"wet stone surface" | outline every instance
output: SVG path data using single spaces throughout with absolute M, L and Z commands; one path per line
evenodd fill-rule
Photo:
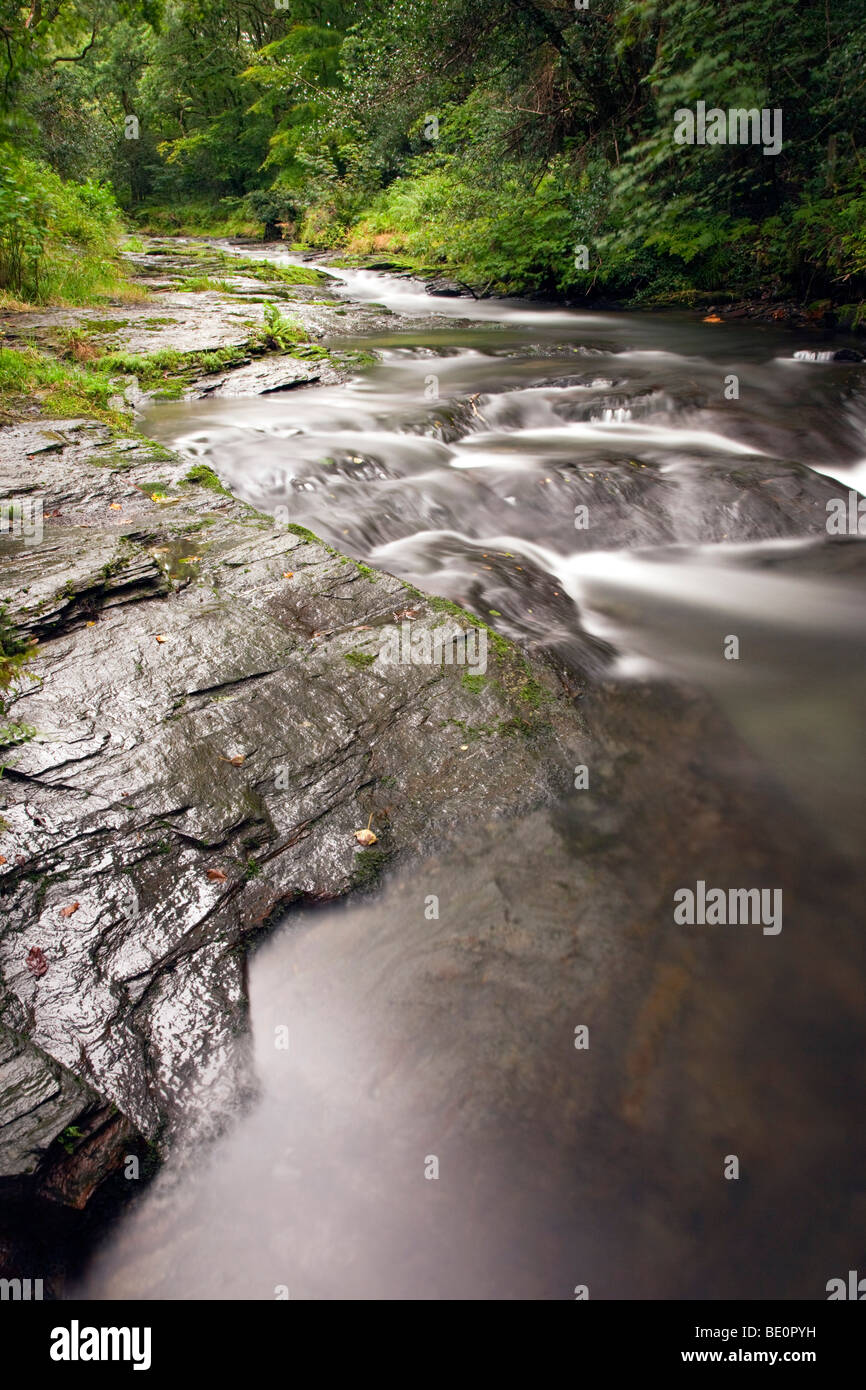
M 386 663 L 380 650 L 403 625 L 458 640 L 471 621 L 424 599 L 387 574 L 375 573 L 204 485 L 183 481 L 189 466 L 144 442 L 118 441 L 92 422 L 42 422 L 7 429 L 0 491 L 42 502 L 45 530 L 40 545 L 6 536 L 0 564 L 0 596 L 15 627 L 39 640 L 39 653 L 8 717 L 37 731 L 31 740 L 6 749 L 0 797 L 2 1028 L 0 1161 L 5 1178 L 33 1173 L 63 1131 L 98 1102 L 115 1106 L 129 1128 L 166 1149 L 188 1115 L 211 1133 L 251 1087 L 242 948 L 287 904 L 327 900 L 373 881 L 391 857 L 424 850 L 468 818 L 509 813 L 544 800 L 569 774 L 582 722 L 553 671 L 537 663 L 533 672 L 510 644 L 490 641 L 486 675 L 468 680 L 465 666 Z M 354 835 L 369 824 L 377 841 L 365 850 Z

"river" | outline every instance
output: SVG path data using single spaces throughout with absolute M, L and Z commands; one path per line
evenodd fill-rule
M 428 296 L 419 283 L 373 271 L 334 270 L 341 295 L 389 308 L 393 330 L 350 342 L 378 359 L 345 384 L 264 396 L 152 404 L 142 430 L 215 469 L 228 488 L 258 508 L 307 527 L 349 554 L 459 603 L 530 648 L 543 649 L 571 673 L 597 741 L 586 788 L 517 822 L 478 825 L 359 902 L 291 915 L 251 957 L 248 979 L 259 1098 L 211 1148 L 182 1148 L 124 1216 L 84 1271 L 77 1292 L 89 1298 L 817 1298 L 862 1252 L 864 1140 L 852 1123 L 864 1085 L 862 914 L 864 617 L 861 539 L 827 533 L 830 512 L 853 516 L 866 478 L 866 365 L 828 360 L 827 346 L 776 326 L 705 321 L 695 314 L 578 312 L 523 303 Z M 779 923 L 677 925 L 673 892 L 698 885 L 780 891 Z

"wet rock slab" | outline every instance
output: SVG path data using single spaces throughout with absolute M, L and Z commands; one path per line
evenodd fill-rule
M 0 796 L 2 875 L 0 1108 L 13 1118 L 0 1132 L 2 1175 L 45 1174 L 57 1157 L 56 1138 L 73 1123 L 84 1147 L 93 1106 L 114 1106 L 127 1128 L 166 1148 L 193 1110 L 204 1133 L 216 1129 L 250 1089 L 243 948 L 288 904 L 331 899 L 372 881 L 391 857 L 423 849 L 467 819 L 508 813 L 541 802 L 568 777 L 581 721 L 550 670 L 529 667 L 509 644 L 490 642 L 486 675 L 468 680 L 465 666 L 386 663 L 381 654 L 385 640 L 405 623 L 460 643 L 469 620 L 338 554 L 308 533 L 296 534 L 216 490 L 183 480 L 188 466 L 141 440 L 116 441 L 100 425 L 67 421 L 24 424 L 6 431 L 0 495 L 26 495 L 43 505 L 44 535 L 39 545 L 6 536 L 0 569 L 0 598 L 15 626 L 39 640 L 39 654 L 7 717 L 37 730 L 33 739 L 4 750 Z M 117 1145 L 90 1141 L 86 1177 L 52 1179 L 56 1199 L 75 1202 L 117 1158 Z M 364 849 L 354 833 L 370 825 L 377 841 Z

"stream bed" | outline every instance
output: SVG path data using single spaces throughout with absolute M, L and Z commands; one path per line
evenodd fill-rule
M 211 1147 L 180 1146 L 157 1179 L 123 1215 L 70 1293 L 89 1298 L 360 1299 L 825 1298 L 825 1284 L 862 1260 L 866 1205 L 864 1137 L 855 1122 L 863 1091 L 863 678 L 866 632 L 857 503 L 866 482 L 866 365 L 832 360 L 788 330 L 673 314 L 579 312 L 519 303 L 428 296 L 418 282 L 371 271 L 334 270 L 342 295 L 390 309 L 394 330 L 349 342 L 377 359 L 346 384 L 256 396 L 151 404 L 143 432 L 213 468 L 231 492 L 263 511 L 310 529 L 347 554 L 455 602 L 572 673 L 594 748 L 572 794 L 517 821 L 483 823 L 388 878 L 374 896 L 292 914 L 250 957 L 248 973 L 259 1097 Z M 675 893 L 698 886 L 779 892 L 778 918 L 734 923 L 675 921 Z

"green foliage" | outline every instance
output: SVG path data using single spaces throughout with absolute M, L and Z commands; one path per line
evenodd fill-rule
M 69 1154 L 73 1153 L 79 1140 L 85 1137 L 84 1132 L 78 1126 L 70 1125 L 58 1136 L 57 1141 L 65 1150 Z
M 18 632 L 10 621 L 5 606 L 0 605 L 0 692 L 7 692 L 18 688 L 24 679 L 35 679 L 29 668 L 37 652 L 36 643 Z M 16 722 L 7 722 L 6 717 L 13 702 L 0 693 L 0 746 L 6 747 L 25 742 L 34 737 L 37 731 L 32 726 Z
M 63 0 L 28 11 L 1 0 L 0 144 L 14 132 L 19 152 L 0 186 L 0 288 L 30 298 L 94 296 L 111 281 L 116 218 L 106 187 L 148 227 L 171 232 L 281 235 L 300 244 L 395 256 L 421 268 L 450 270 L 482 291 L 545 291 L 559 295 L 678 302 L 689 289 L 747 294 L 760 290 L 860 304 L 866 282 L 866 241 L 861 147 L 866 16 L 860 0 L 813 6 L 784 0 L 593 0 L 585 11 L 564 0 L 288 0 L 279 8 L 252 0 L 179 0 L 148 0 Z M 783 149 L 769 157 L 756 144 L 678 145 L 673 138 L 676 112 L 702 101 L 709 107 L 782 110 Z M 124 121 L 135 114 L 139 138 L 124 139 Z M 589 248 L 588 270 L 574 260 L 581 244 Z
M 284 316 L 276 305 L 269 303 L 265 305 L 263 323 L 255 335 L 253 341 L 256 346 L 266 350 L 286 351 L 303 338 L 303 327 L 298 320 Z
M 150 199 L 131 210 L 142 231 L 154 234 L 217 236 L 221 237 L 254 236 L 259 232 L 259 222 L 246 210 L 243 198 L 230 197 L 195 199 L 182 195 L 167 205 Z
M 35 398 L 53 415 L 68 417 L 80 414 L 89 415 L 126 430 L 125 416 L 109 407 L 109 400 L 117 391 L 106 376 L 60 361 L 28 345 L 14 349 L 0 347 L 0 401 L 5 412 L 14 418 L 21 403 L 30 403 Z
M 0 288 L 25 301 L 91 303 L 125 285 L 114 251 L 121 229 L 118 210 L 110 189 L 90 179 L 82 184 L 64 183 L 56 173 L 34 160 L 19 156 L 0 144 Z
M 277 186 L 270 189 L 255 189 L 246 195 L 245 204 L 252 218 L 263 225 L 265 239 L 275 239 L 279 234 L 285 238 L 294 232 L 300 209 L 297 196 L 288 189 Z

